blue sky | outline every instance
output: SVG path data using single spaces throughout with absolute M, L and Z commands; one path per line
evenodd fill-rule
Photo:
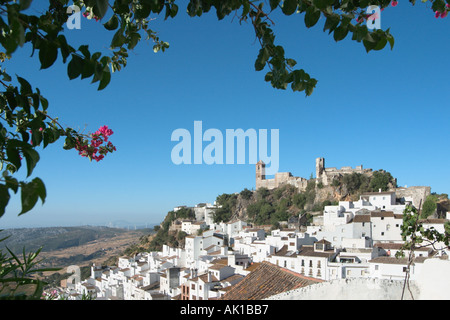
M 405 1 L 382 12 L 381 27 L 390 29 L 395 38 L 395 49 L 366 53 L 362 44 L 351 41 L 350 37 L 338 43 L 323 30 L 323 18 L 310 30 L 304 26 L 303 15 L 284 16 L 273 14 L 277 43 L 284 46 L 287 57 L 297 60 L 298 64 L 319 81 L 312 96 L 274 89 L 264 81 L 264 72 L 256 72 L 253 65 L 259 49 L 251 26 L 231 18 L 218 22 L 214 11 L 199 18 L 189 18 L 181 6 L 177 18 L 165 21 L 160 16 L 151 23 L 161 39 L 171 44 L 167 52 L 153 53 L 151 42 L 141 42 L 128 59 L 128 66 L 114 76 L 109 86 L 100 92 L 86 79 L 68 80 L 65 65 L 58 63 L 48 70 L 40 70 L 37 55 L 30 59 L 30 48 L 22 48 L 6 66 L 8 73 L 23 76 L 50 101 L 49 113 L 59 118 L 62 124 L 91 133 L 106 124 L 115 132 L 110 138 L 118 150 L 99 163 L 79 157 L 75 150 L 65 151 L 59 142 L 40 152 L 41 159 L 33 175 L 42 178 L 46 185 L 48 195 L 46 203 L 19 217 L 20 207 L 19 195 L 13 197 L 5 215 L 0 219 L 0 227 L 32 227 L 106 224 L 118 220 L 126 220 L 133 224 L 159 223 L 173 207 L 214 201 L 218 194 L 238 192 L 255 186 L 255 168 L 254 164 L 228 165 L 174 165 L 171 160 L 171 150 L 177 143 L 171 141 L 172 131 L 183 127 L 193 133 L 194 121 L 202 121 L 203 129 L 215 128 L 225 133 L 225 129 L 279 129 L 279 171 L 307 178 L 315 171 L 315 158 L 324 156 L 326 167 L 358 166 L 387 170 L 397 177 L 399 185 L 429 185 L 435 193 L 449 193 L 450 167 L 449 163 L 448 130 L 450 91 L 449 36 L 450 18 L 436 20 L 432 11 L 424 4 L 411 5 Z M 112 36 L 98 22 L 82 19 L 81 30 L 66 30 L 66 36 L 73 47 L 87 42 L 91 49 L 105 51 Z

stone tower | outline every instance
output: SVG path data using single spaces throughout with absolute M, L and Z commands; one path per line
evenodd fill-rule
M 316 179 L 320 180 L 324 171 L 325 165 L 325 159 L 323 158 L 316 158 Z
M 260 186 L 260 182 L 263 180 L 265 180 L 265 164 L 261 159 L 256 165 L 256 188 L 257 190 Z

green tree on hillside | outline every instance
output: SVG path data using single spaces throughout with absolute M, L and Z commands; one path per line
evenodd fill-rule
M 423 203 L 422 210 L 420 217 L 423 219 L 425 219 L 434 214 L 437 208 L 437 204 L 438 196 L 434 194 L 430 194 Z
M 370 183 L 369 187 L 371 191 L 376 192 L 380 190 L 381 188 L 381 191 L 386 191 L 388 190 L 390 185 L 394 186 L 392 187 L 397 187 L 395 180 L 391 174 L 391 173 L 387 172 L 383 170 L 380 170 L 373 172 L 373 175 L 370 181 Z

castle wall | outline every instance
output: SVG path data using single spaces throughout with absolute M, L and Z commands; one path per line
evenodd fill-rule
M 286 172 L 276 173 L 274 179 L 265 179 L 265 164 L 261 161 L 256 164 L 256 189 L 263 187 L 269 189 L 274 189 L 286 184 L 290 184 L 296 187 L 301 191 L 306 190 L 307 183 L 307 179 L 300 177 L 293 177 L 290 172 Z M 332 181 L 337 177 L 347 174 L 358 173 L 371 176 L 373 173 L 372 169 L 363 169 L 363 165 L 357 166 L 354 168 L 347 166 L 338 169 L 334 167 L 325 168 L 325 158 L 316 158 L 316 183 L 321 183 L 325 186 L 331 185 Z
M 293 177 L 289 172 L 283 173 L 277 173 L 273 179 L 256 179 L 256 189 L 263 187 L 269 189 L 269 190 L 277 188 L 287 184 L 289 184 L 297 188 L 301 191 L 304 191 L 306 188 L 308 180 L 300 177 Z
M 321 182 L 324 185 L 330 185 L 334 179 L 343 175 L 356 173 L 368 175 L 372 175 L 372 169 L 363 169 L 362 165 L 353 168 L 350 166 L 345 166 L 338 169 L 334 167 L 325 168 L 325 158 L 316 158 L 316 181 L 317 183 Z

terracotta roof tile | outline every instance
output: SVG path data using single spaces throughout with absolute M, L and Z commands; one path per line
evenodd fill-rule
M 366 222 L 370 222 L 371 220 L 370 221 L 371 216 L 367 214 L 362 214 L 358 215 L 358 214 L 353 218 L 353 222 L 359 223 Z
M 246 276 L 237 284 L 233 286 L 229 290 L 224 296 L 219 299 L 223 300 L 261 300 L 276 294 L 290 290 L 321 282 L 322 280 L 303 276 L 299 274 L 277 266 L 266 261 L 265 261 L 258 264 L 255 269 Z

